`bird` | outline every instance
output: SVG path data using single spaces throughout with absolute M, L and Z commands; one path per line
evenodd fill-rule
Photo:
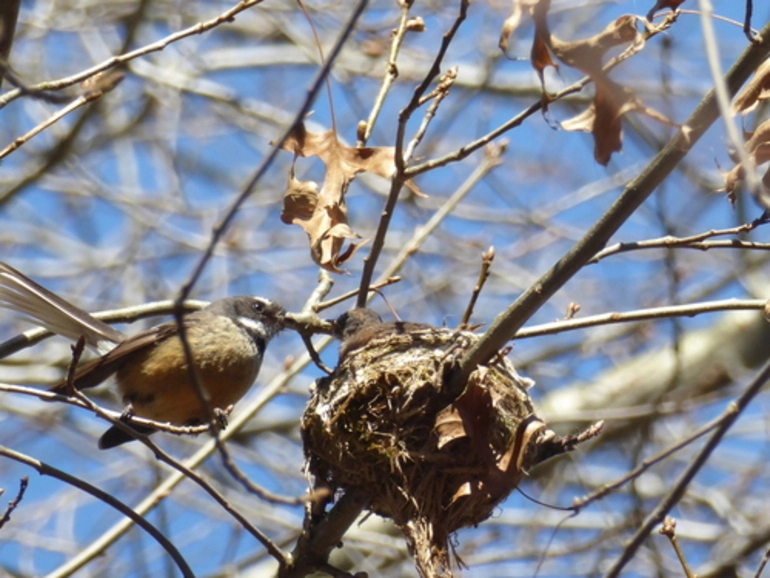
M 355 308 L 344 313 L 334 320 L 332 324 L 334 336 L 341 341 L 339 352 L 338 366 L 352 352 L 363 347 L 373 340 L 382 338 L 392 335 L 399 335 L 436 330 L 437 328 L 425 323 L 405 321 L 383 322 L 379 314 L 369 308 Z
M 95 387 L 114 374 L 117 388 L 126 407 L 125 414 L 180 426 L 191 426 L 206 423 L 212 409 L 224 410 L 237 402 L 256 380 L 268 342 L 285 327 L 285 309 L 278 304 L 262 297 L 238 296 L 217 300 L 202 309 L 183 316 L 182 322 L 200 383 L 208 398 L 209 407 L 204 407 L 191 381 L 177 321 L 166 322 L 132 336 L 126 335 L 46 289 L 7 264 L 0 262 L 0 306 L 24 314 L 52 332 L 76 341 L 83 337 L 87 346 L 97 352 L 100 356 L 77 366 L 71 383 L 78 390 Z M 134 436 L 114 425 L 99 438 L 99 449 L 108 449 L 133 440 Z M 67 393 L 70 384 L 65 379 L 50 389 L 56 393 Z M 154 428 L 132 424 L 131 428 L 141 434 L 154 433 Z

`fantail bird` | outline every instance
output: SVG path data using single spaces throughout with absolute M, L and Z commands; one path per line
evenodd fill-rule
M 436 329 L 432 326 L 424 323 L 403 321 L 383 322 L 379 314 L 369 308 L 355 308 L 340 315 L 333 323 L 333 335 L 341 340 L 339 352 L 339 364 L 351 352 L 364 346 L 373 340 L 397 334 L 405 334 Z
M 206 422 L 208 415 L 191 383 L 177 323 L 167 322 L 132 336 L 127 336 L 47 290 L 10 266 L 0 262 L 0 305 L 29 316 L 54 333 L 76 340 L 83 336 L 87 345 L 99 353 L 100 357 L 84 363 L 76 369 L 73 382 L 76 389 L 94 387 L 115 373 L 118 390 L 132 415 L 181 426 L 197 425 Z M 258 374 L 267 344 L 274 335 L 284 328 L 285 311 L 280 305 L 259 297 L 240 296 L 216 300 L 202 310 L 183 316 L 183 323 L 201 385 L 207 394 L 211 408 L 225 409 L 239 400 L 254 382 Z M 114 425 L 99 440 L 100 449 L 112 448 L 135 438 Z M 62 381 L 50 390 L 64 394 L 68 383 Z M 152 433 L 152 429 L 131 425 L 139 433 Z

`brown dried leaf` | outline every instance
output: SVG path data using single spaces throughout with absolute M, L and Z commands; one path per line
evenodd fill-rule
M 441 410 L 436 416 L 435 429 L 438 438 L 437 447 L 440 450 L 452 441 L 466 437 L 468 435 L 463 424 L 459 411 L 454 406 L 450 405 Z
M 551 0 L 539 0 L 531 9 L 532 18 L 535 24 L 535 32 L 530 57 L 532 65 L 535 69 L 540 80 L 544 95 L 548 93 L 545 88 L 544 72 L 547 67 L 551 66 L 558 70 L 558 65 L 553 60 L 551 56 L 551 34 L 548 26 L 547 15 L 551 4 Z M 547 104 L 544 97 L 544 109 Z
M 518 28 L 521 23 L 522 17 L 526 14 L 531 15 L 534 7 L 540 0 L 513 0 L 512 5 L 512 12 L 506 19 L 503 24 L 499 41 L 499 46 L 504 52 L 507 51 L 511 34 Z
M 526 453 L 527 446 L 534 436 L 546 428 L 545 422 L 533 416 L 531 416 L 519 423 L 515 436 L 505 454 L 503 454 L 497 463 L 497 467 L 500 472 L 506 474 L 514 474 L 523 468 L 523 459 Z M 517 470 L 512 470 L 513 466 Z
M 284 204 L 281 219 L 285 224 L 299 224 L 312 218 L 317 205 L 318 187 L 316 183 L 311 181 L 300 181 L 295 178 L 293 167 L 292 167 L 287 188 L 284 194 Z
M 632 15 L 623 15 L 608 25 L 603 31 L 592 37 L 586 39 L 574 41 L 562 41 L 551 35 L 549 47 L 556 57 L 564 63 L 583 72 L 588 75 L 595 81 L 606 78 L 603 68 L 602 59 L 608 50 L 617 46 L 630 43 L 632 51 L 636 52 L 644 46 L 644 36 L 636 29 L 637 17 Z
M 648 13 L 646 17 L 647 21 L 652 21 L 653 18 L 656 12 L 664 8 L 669 8 L 673 11 L 676 11 L 680 5 L 685 1 L 683 0 L 657 0 L 654 6 Z
M 757 166 L 770 161 L 770 120 L 766 120 L 751 134 L 745 144 L 747 152 Z M 738 181 L 742 180 L 745 175 L 743 166 L 738 162 L 729 172 L 724 175 L 725 183 L 725 190 L 729 195 L 733 196 Z M 763 178 L 763 184 L 768 177 L 767 174 Z
M 595 142 L 594 158 L 602 165 L 607 165 L 612 154 L 622 149 L 622 134 L 620 117 L 628 111 L 641 112 L 663 123 L 674 125 L 672 121 L 656 111 L 643 105 L 630 90 L 610 80 L 604 70 L 603 58 L 612 47 L 630 44 L 620 57 L 627 58 L 644 48 L 646 38 L 637 30 L 638 17 L 631 15 L 621 16 L 611 23 L 601 32 L 589 38 L 575 41 L 563 41 L 550 34 L 547 21 L 550 0 L 542 0 L 533 5 L 528 5 L 534 21 L 536 29 L 531 58 L 533 66 L 539 75 L 545 93 L 543 70 L 550 65 L 556 66 L 551 59 L 551 53 L 562 62 L 588 75 L 596 84 L 596 93 L 593 103 L 586 111 L 561 124 L 565 130 L 591 132 Z
M 389 179 L 395 171 L 394 147 L 349 147 L 339 142 L 334 131 L 319 133 L 309 132 L 301 122 L 285 142 L 282 148 L 303 157 L 318 156 L 326 166 L 326 175 L 319 191 L 312 182 L 302 182 L 295 180 L 292 171 L 284 199 L 283 221 L 301 226 L 309 236 L 312 258 L 318 265 L 332 272 L 342 273 L 340 266 L 353 256 L 363 243 L 352 243 L 345 248 L 347 240 L 361 238 L 348 226 L 347 211 L 344 197 L 349 185 L 358 173 L 367 171 Z
M 440 449 L 452 441 L 466 437 L 470 438 L 472 448 L 488 465 L 494 463 L 494 458 L 489 436 L 489 425 L 492 419 L 492 410 L 493 402 L 488 388 L 478 383 L 473 383 L 451 404 L 437 414 L 434 429 L 438 437 L 438 448 Z
M 755 109 L 760 101 L 770 98 L 770 59 L 766 59 L 756 70 L 752 79 L 735 99 L 733 106 L 733 113 L 736 114 L 740 113 L 747 114 Z
M 596 94 L 590 107 L 576 116 L 561 123 L 563 130 L 591 132 L 594 137 L 595 147 L 594 152 L 595 160 L 603 166 L 607 164 L 612 154 L 622 150 L 622 135 L 621 116 L 627 112 L 632 111 L 644 114 L 660 122 L 674 126 L 675 123 L 660 113 L 642 103 L 631 90 L 610 80 L 606 77 L 596 84 Z

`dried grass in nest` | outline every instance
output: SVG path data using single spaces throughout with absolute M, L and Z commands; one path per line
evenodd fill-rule
M 455 362 L 479 338 L 472 333 L 422 326 L 408 332 L 388 334 L 370 341 L 360 348 L 347 354 L 332 375 L 317 382 L 303 417 L 302 428 L 308 469 L 318 484 L 336 489 L 365 491 L 370 511 L 392 519 L 403 530 L 422 576 L 450 576 L 449 537 L 461 527 L 477 525 L 491 515 L 495 506 L 515 488 L 527 470 L 545 459 L 573 448 L 582 439 L 558 437 L 537 417 L 527 391 L 532 382 L 518 375 L 509 360 L 501 356 L 473 372 L 462 394 L 453 401 L 445 391 L 444 382 Z

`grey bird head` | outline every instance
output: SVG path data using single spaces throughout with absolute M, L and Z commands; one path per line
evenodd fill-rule
M 227 316 L 240 326 L 254 338 L 260 338 L 267 342 L 285 327 L 285 316 L 286 312 L 283 307 L 276 303 L 260 297 L 239 296 L 218 300 L 213 302 L 202 311 Z

